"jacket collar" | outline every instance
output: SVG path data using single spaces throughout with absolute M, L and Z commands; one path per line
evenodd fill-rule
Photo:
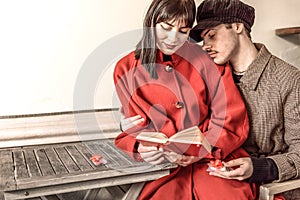
M 265 69 L 272 56 L 271 54 L 264 45 L 259 43 L 255 43 L 255 46 L 259 52 L 255 60 L 253 60 L 253 61 L 248 68 L 248 69 L 241 79 L 240 82 L 241 82 L 250 87 L 251 89 L 256 90 L 257 87 L 263 72 Z

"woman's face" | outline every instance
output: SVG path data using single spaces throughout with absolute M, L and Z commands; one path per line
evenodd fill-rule
M 173 21 L 167 22 L 169 21 L 165 22 L 161 22 L 156 24 L 156 40 L 158 49 L 159 49 L 166 55 L 171 55 L 177 51 L 184 43 L 187 39 L 191 28 L 185 26 L 187 25 L 180 23 L 177 21 Z

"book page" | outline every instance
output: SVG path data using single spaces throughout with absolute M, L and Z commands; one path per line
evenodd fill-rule
M 157 143 L 164 144 L 168 142 L 168 139 L 166 135 L 162 133 L 158 132 L 142 132 L 138 135 L 137 135 L 136 139 L 139 140 L 152 142 Z
M 193 127 L 186 129 L 183 130 L 170 137 L 169 140 L 171 142 L 177 142 L 191 144 L 198 144 L 198 145 L 202 144 L 202 141 L 204 137 L 201 132 L 197 126 L 193 126 Z

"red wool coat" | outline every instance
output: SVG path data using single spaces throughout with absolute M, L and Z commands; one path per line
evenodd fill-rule
M 116 90 L 127 118 L 139 114 L 145 119 L 144 123 L 120 134 L 115 141 L 115 145 L 135 159 L 140 159 L 138 154 L 135 136 L 142 131 L 158 131 L 170 136 L 181 130 L 197 125 L 204 134 L 209 142 L 222 150 L 222 159 L 227 160 L 248 155 L 240 147 L 247 138 L 249 127 L 246 109 L 241 97 L 233 81 L 230 66 L 216 66 L 198 45 L 187 43 L 168 59 L 164 60 L 163 54 L 158 50 L 157 57 L 157 80 L 151 79 L 149 75 L 139 61 L 135 59 L 134 53 L 129 54 L 121 59 L 116 65 L 114 73 L 114 79 Z M 236 199 L 254 199 L 256 194 L 254 186 L 244 182 L 233 180 L 228 180 L 210 176 L 206 170 L 208 160 L 213 157 L 204 149 L 200 149 L 199 155 L 202 159 L 198 162 L 186 167 L 178 167 L 169 175 L 146 184 L 139 199 L 171 199 L 186 200 L 199 199 L 203 200 Z

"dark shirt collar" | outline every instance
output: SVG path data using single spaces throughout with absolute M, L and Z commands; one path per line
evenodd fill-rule
M 171 55 L 167 55 L 163 54 L 163 62 L 172 61 L 172 56 Z

